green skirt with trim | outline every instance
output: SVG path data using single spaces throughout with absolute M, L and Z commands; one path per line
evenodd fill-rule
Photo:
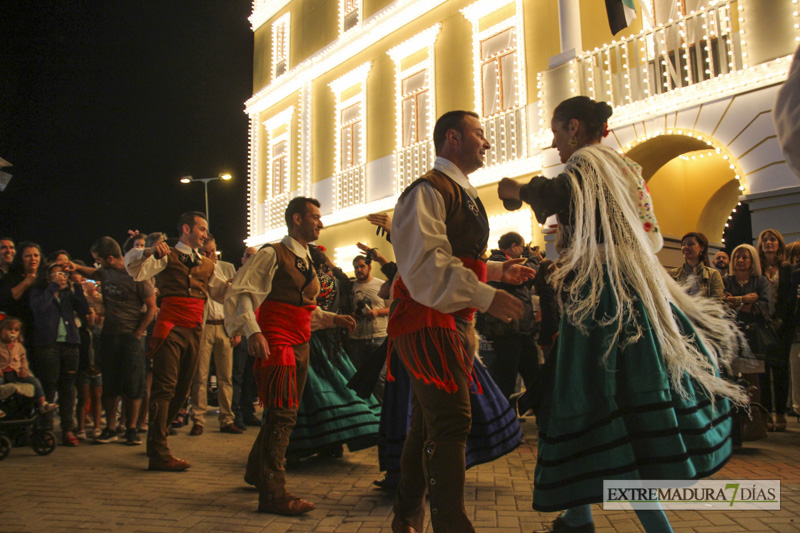
M 546 512 L 561 510 L 579 505 L 602 502 L 603 480 L 676 479 L 695 479 L 709 476 L 724 466 L 731 453 L 731 422 L 729 401 L 720 398 L 712 405 L 711 399 L 685 374 L 683 384 L 688 395 L 683 397 L 671 388 L 658 340 L 651 328 L 644 306 L 637 302 L 634 313 L 642 327 L 642 336 L 636 343 L 612 350 L 605 362 L 601 359 L 614 335 L 613 326 L 594 326 L 585 334 L 561 316 L 557 349 L 550 357 L 556 357 L 552 370 L 552 390 L 546 394 L 538 419 L 540 428 L 533 500 L 533 509 Z M 595 316 L 608 316 L 613 313 L 616 303 L 610 290 L 605 290 Z M 673 306 L 673 312 L 684 334 L 692 335 L 693 327 L 683 313 Z M 700 345 L 701 352 L 708 355 L 706 349 Z

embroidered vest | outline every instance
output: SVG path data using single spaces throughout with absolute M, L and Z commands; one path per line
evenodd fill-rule
M 273 278 L 271 290 L 266 300 L 276 301 L 296 306 L 316 305 L 316 297 L 319 292 L 319 282 L 314 269 L 312 265 L 306 265 L 304 260 L 296 256 L 282 243 L 268 245 L 274 248 L 278 263 L 278 267 Z
M 213 274 L 215 266 L 210 259 L 199 257 L 196 263 L 191 263 L 191 257 L 171 247 L 168 257 L 168 262 L 165 269 L 155 276 L 161 298 L 174 297 L 190 297 L 204 300 L 208 298 L 207 292 L 209 280 Z
M 474 201 L 470 198 L 466 191 L 443 173 L 439 171 L 432 169 L 414 182 L 403 192 L 403 196 L 423 182 L 428 182 L 440 193 L 444 201 L 446 212 L 446 217 L 445 221 L 447 236 L 451 246 L 453 255 L 457 257 L 475 259 L 484 258 L 489 236 L 489 226 L 487 214 L 479 198 Z

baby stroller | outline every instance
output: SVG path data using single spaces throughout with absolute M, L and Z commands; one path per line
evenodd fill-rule
M 56 448 L 56 437 L 53 431 L 44 430 L 39 410 L 34 399 L 34 390 L 33 385 L 25 383 L 7 383 L 0 386 L 0 407 L 7 415 L 0 419 L 0 460 L 6 459 L 10 452 L 13 445 L 20 446 L 30 443 L 33 451 L 39 455 L 48 455 Z

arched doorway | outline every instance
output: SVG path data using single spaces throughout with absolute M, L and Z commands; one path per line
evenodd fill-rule
M 632 147 L 626 155 L 640 164 L 652 196 L 655 213 L 665 240 L 664 250 L 658 254 L 661 261 L 665 266 L 676 266 L 684 262 L 680 253 L 680 237 L 688 232 L 697 231 L 704 233 L 708 238 L 712 249 L 723 248 L 723 233 L 733 210 L 738 206 L 742 186 L 734 165 L 724 147 L 715 147 L 713 142 L 697 136 L 677 134 L 667 134 L 654 137 Z

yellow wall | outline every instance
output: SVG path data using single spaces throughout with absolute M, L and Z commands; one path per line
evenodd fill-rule
M 253 92 L 256 93 L 271 82 L 271 64 L 270 60 L 271 44 L 271 30 L 269 24 L 263 24 L 254 34 L 253 81 Z
M 681 236 L 690 231 L 701 231 L 714 240 L 718 240 L 724 225 L 724 220 L 736 204 L 736 196 L 730 199 L 730 182 L 736 183 L 728 164 L 720 155 L 688 161 L 677 158 L 673 159 L 660 168 L 648 182 L 653 201 L 654 211 L 662 232 L 668 235 Z M 722 189 L 722 195 L 715 198 L 713 206 L 709 204 L 715 194 Z M 722 223 L 720 220 L 721 212 L 725 213 Z
M 363 16 L 365 20 L 377 12 L 381 10 L 394 2 L 394 0 L 362 0 L 362 4 L 363 8 L 362 10 Z
M 557 31 L 559 26 L 557 2 L 550 0 L 535 0 L 525 2 L 523 8 L 523 17 L 525 30 L 523 35 L 525 47 L 526 61 L 527 93 L 529 102 L 538 101 L 537 77 L 538 73 L 547 69 L 549 58 L 560 53 L 560 44 L 559 35 Z
M 384 53 L 374 58 L 367 83 L 367 104 L 366 117 L 367 121 L 366 154 L 366 160 L 371 161 L 392 154 L 396 146 L 395 77 L 395 70 L 394 63 L 388 54 Z
M 474 87 L 474 80 L 472 72 L 472 25 L 454 8 L 451 14 L 440 19 L 442 23 L 442 27 L 436 42 L 435 47 L 436 115 L 437 117 L 448 111 L 458 109 L 473 110 L 475 106 Z M 431 25 L 437 21 L 433 20 L 427 25 Z M 443 14 L 441 9 L 434 11 Z
M 338 38 L 339 34 L 339 2 L 331 0 L 297 0 L 291 3 L 293 7 L 292 16 L 291 68 L 295 66 Z

